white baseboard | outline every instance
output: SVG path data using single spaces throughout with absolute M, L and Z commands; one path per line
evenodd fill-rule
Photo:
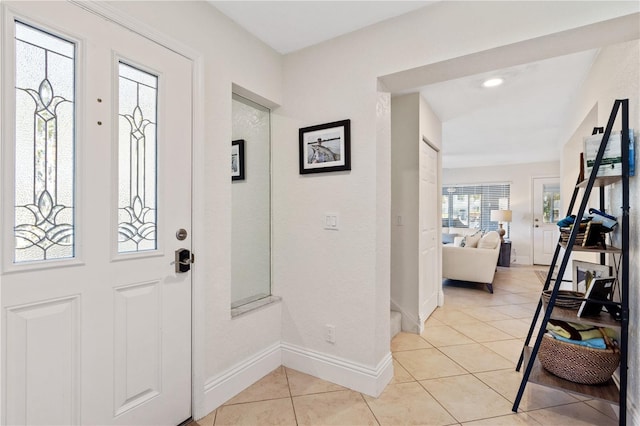
M 204 387 L 204 413 L 203 417 L 217 408 L 230 399 L 278 367 L 282 365 L 282 355 L 280 342 L 272 345 L 251 357 L 235 365 L 224 372 L 207 380 Z
M 359 364 L 343 359 L 286 343 L 282 343 L 282 364 L 286 367 L 291 368 L 374 397 L 378 397 L 393 377 L 393 368 L 391 352 L 386 355 L 375 368 Z
M 416 316 L 409 313 L 405 310 L 397 303 L 392 299 L 390 301 L 391 309 L 400 312 L 402 315 L 402 331 L 412 333 L 419 334 L 423 331 L 422 327 L 425 325 Z
M 512 263 L 520 265 L 532 265 L 531 258 L 528 256 L 518 255 L 516 260 L 514 262 L 512 259 Z
M 387 354 L 381 362 L 374 368 L 363 365 L 289 344 L 278 342 L 237 364 L 218 375 L 207 380 L 204 386 L 204 405 L 202 413 L 193 413 L 198 417 L 203 417 L 219 407 L 224 403 L 281 365 L 285 366 L 375 397 L 379 396 L 393 377 L 393 367 L 391 353 Z

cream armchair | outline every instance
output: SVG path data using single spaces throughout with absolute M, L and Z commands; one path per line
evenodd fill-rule
M 462 247 L 457 247 L 450 244 L 443 246 L 443 278 L 464 281 L 482 283 L 486 285 L 490 293 L 493 293 L 493 282 L 500 250 L 501 243 L 499 234 L 494 231 L 490 231 L 476 242 L 472 242 Z

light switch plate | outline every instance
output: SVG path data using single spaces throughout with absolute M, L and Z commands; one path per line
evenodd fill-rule
M 334 213 L 325 213 L 324 218 L 324 229 L 331 230 L 338 230 L 339 228 L 339 219 L 338 214 Z

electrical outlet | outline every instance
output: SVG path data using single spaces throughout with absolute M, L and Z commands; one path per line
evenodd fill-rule
M 330 343 L 335 343 L 335 326 L 328 323 L 325 327 L 325 340 Z

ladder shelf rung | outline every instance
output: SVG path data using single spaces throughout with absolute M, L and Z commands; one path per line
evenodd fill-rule
M 586 247 L 575 245 L 570 249 L 573 251 L 585 252 L 600 253 L 606 253 L 619 254 L 623 251 L 619 248 L 611 246 L 607 246 L 607 248 L 595 247 Z M 567 250 L 567 244 L 564 242 L 559 242 L 560 246 Z
M 554 307 L 550 317 L 553 319 L 569 322 L 586 324 L 601 327 L 607 327 L 616 329 L 620 329 L 621 325 L 620 322 L 616 321 L 606 312 L 601 312 L 598 316 L 578 317 L 577 314 L 578 310 L 576 309 L 565 308 L 557 306 Z M 547 304 L 543 299 L 543 306 L 546 311 Z
M 600 187 L 607 186 L 622 180 L 622 176 L 602 176 L 600 177 L 596 177 L 594 183 L 594 187 Z M 576 185 L 577 188 L 585 188 L 588 182 L 587 178 Z

